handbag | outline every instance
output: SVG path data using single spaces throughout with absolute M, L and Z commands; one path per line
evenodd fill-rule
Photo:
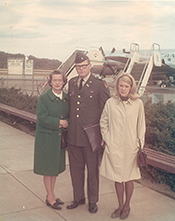
M 143 151 L 145 150 L 141 148 L 141 143 L 139 138 L 139 150 L 137 154 L 137 159 L 138 167 L 146 167 L 147 165 L 147 154 Z
M 86 133 L 90 144 L 93 152 L 97 151 L 97 150 L 101 149 L 102 136 L 100 131 L 100 127 L 99 123 L 95 123 L 97 124 L 91 124 L 84 126 L 83 127 L 83 128 Z
M 64 149 L 67 147 L 67 131 L 63 130 L 62 129 L 61 140 L 61 148 Z

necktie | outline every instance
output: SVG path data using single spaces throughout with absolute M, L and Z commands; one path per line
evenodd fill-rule
M 83 85 L 82 85 L 84 80 L 81 78 L 79 87 L 79 91 L 80 91 Z

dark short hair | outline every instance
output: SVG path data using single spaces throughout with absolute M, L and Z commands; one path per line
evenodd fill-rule
M 60 71 L 58 70 L 54 70 L 54 71 L 50 73 L 49 77 L 49 81 L 48 82 L 51 87 L 52 78 L 53 74 L 58 74 L 62 75 L 62 78 L 64 83 L 63 88 L 67 82 L 67 78 L 65 74 L 64 74 Z

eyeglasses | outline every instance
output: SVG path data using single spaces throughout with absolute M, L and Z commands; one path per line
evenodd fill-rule
M 76 65 L 74 66 L 78 69 L 82 69 L 80 68 L 85 69 L 86 69 L 89 64 L 85 64 L 83 65 Z

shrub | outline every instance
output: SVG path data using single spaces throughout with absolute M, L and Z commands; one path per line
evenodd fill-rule
M 164 171 L 162 171 L 149 165 L 146 168 L 142 167 L 141 170 L 141 174 L 142 178 L 151 180 L 151 182 L 161 183 L 165 183 L 171 187 L 171 190 L 175 192 L 175 174 L 168 173 Z
M 145 107 L 146 127 L 145 143 L 147 147 L 175 156 L 175 103 L 169 102 L 165 104 L 165 103 L 161 102 L 154 104 L 149 103 L 151 102 L 146 102 Z
M 21 90 L 22 89 L 16 89 L 13 87 L 9 89 L 5 88 L 0 88 L 0 103 L 2 103 L 10 106 L 15 107 L 19 109 L 27 111 L 32 113 L 36 113 L 36 108 L 38 100 L 38 97 L 36 96 L 30 96 L 27 94 L 23 94 Z
M 154 104 L 149 103 L 151 102 L 147 102 L 145 105 L 146 130 L 145 141 L 145 146 L 152 149 L 171 155 L 175 155 L 175 103 L 169 102 L 165 103 L 161 102 Z M 165 183 L 171 187 L 172 191 L 174 191 L 175 193 L 175 174 L 168 173 L 160 170 L 149 165 L 148 166 L 147 168 L 141 168 L 141 173 L 143 178 L 149 179 L 153 182 L 161 183 Z

